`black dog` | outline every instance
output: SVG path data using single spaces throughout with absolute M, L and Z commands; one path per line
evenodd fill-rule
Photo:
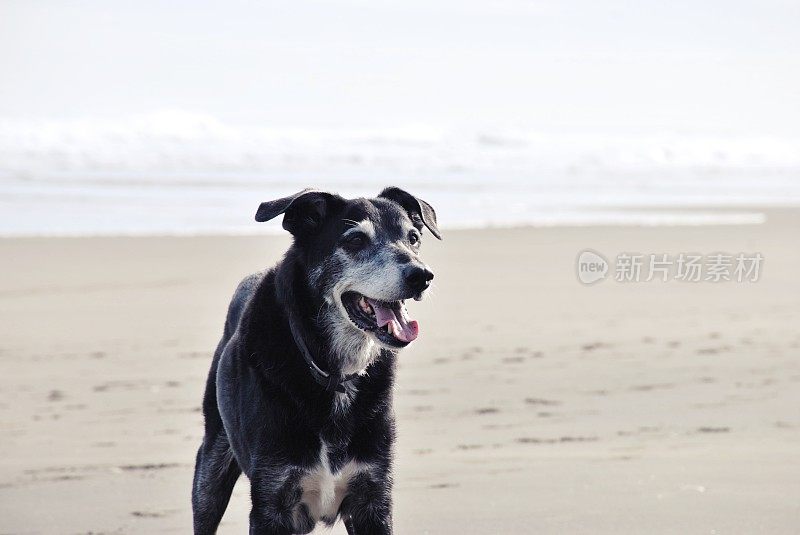
M 396 352 L 418 337 L 417 323 L 407 317 L 404 299 L 421 299 L 434 274 L 418 258 L 423 226 L 440 239 L 435 212 L 429 204 L 398 188 L 388 187 L 377 198 L 347 200 L 334 194 L 310 190 L 260 205 L 255 220 L 264 222 L 284 213 L 283 227 L 294 236 L 293 244 L 277 267 L 242 280 L 229 307 L 223 335 L 214 356 L 204 396 L 205 436 L 197 456 L 192 498 L 195 534 L 215 533 L 237 479 L 243 471 L 251 481 L 250 534 L 285 535 L 310 532 L 319 520 L 331 525 L 341 516 L 350 535 L 392 534 L 391 465 L 394 426 L 392 396 Z

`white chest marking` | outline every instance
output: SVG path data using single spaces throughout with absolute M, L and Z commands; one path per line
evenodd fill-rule
M 301 500 L 307 507 L 312 518 L 317 521 L 324 517 L 331 519 L 335 518 L 342 502 L 347 493 L 348 483 L 353 476 L 362 471 L 368 470 L 368 465 L 351 461 L 344 465 L 335 473 L 331 471 L 328 455 L 327 446 L 323 441 L 320 452 L 319 463 L 303 477 L 300 484 L 303 492 Z

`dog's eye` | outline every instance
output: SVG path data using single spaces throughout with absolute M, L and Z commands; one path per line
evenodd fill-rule
M 411 245 L 415 245 L 419 244 L 420 240 L 420 236 L 418 232 L 414 231 L 411 231 L 408 236 L 408 240 Z
M 356 251 L 361 249 L 367 244 L 368 240 L 366 236 L 362 233 L 357 232 L 350 234 L 343 238 L 342 242 L 342 246 L 351 251 Z

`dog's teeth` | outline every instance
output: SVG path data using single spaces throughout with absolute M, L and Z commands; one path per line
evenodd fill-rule
M 388 333 L 394 335 L 394 332 L 393 323 L 391 320 L 388 324 L 387 322 L 386 328 Z
M 363 296 L 358 300 L 358 305 L 361 309 L 363 311 L 366 313 L 372 314 L 373 312 L 371 305 L 368 302 L 364 296 Z

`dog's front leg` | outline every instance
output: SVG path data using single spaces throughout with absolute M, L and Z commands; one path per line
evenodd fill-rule
M 349 494 L 343 512 L 346 516 L 345 525 L 347 529 L 348 535 L 391 535 L 393 531 L 392 520 L 391 478 L 387 474 L 381 478 L 376 478 L 368 474 L 360 474 L 349 484 Z
M 310 518 L 307 507 L 301 503 L 302 493 L 300 482 L 302 474 L 300 470 L 287 467 L 278 467 L 269 469 L 256 471 L 251 478 L 251 490 L 252 508 L 250 516 L 250 535 L 291 535 L 295 533 L 308 533 L 314 528 L 314 521 Z

